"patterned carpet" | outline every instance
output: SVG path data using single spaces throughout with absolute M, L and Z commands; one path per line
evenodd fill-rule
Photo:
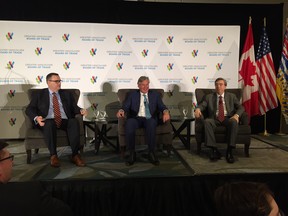
M 146 146 L 137 146 L 137 160 L 135 164 L 129 167 L 125 165 L 125 160 L 109 146 L 101 144 L 99 153 L 96 156 L 93 144 L 86 144 L 84 149 L 83 158 L 87 162 L 87 167 L 76 167 L 70 160 L 71 151 L 69 147 L 59 148 L 58 153 L 61 164 L 61 168 L 52 168 L 49 163 L 49 155 L 47 149 L 40 149 L 39 154 L 33 154 L 32 160 L 32 164 L 26 164 L 26 154 L 23 141 L 15 140 L 9 141 L 9 149 L 11 153 L 15 155 L 12 181 L 46 180 L 77 179 L 111 179 L 141 177 L 163 177 L 186 176 L 213 174 L 230 174 L 261 173 L 275 173 L 288 172 L 288 143 L 287 136 L 280 136 L 272 135 L 268 137 L 264 137 L 259 135 L 252 135 L 250 150 L 250 157 L 245 157 L 244 152 L 243 145 L 237 144 L 234 154 L 236 160 L 234 164 L 228 164 L 225 159 L 225 155 L 226 145 L 219 145 L 219 149 L 224 156 L 218 162 L 211 162 L 208 157 L 209 153 L 209 149 L 202 147 L 201 155 L 197 155 L 195 149 L 192 149 L 192 153 L 184 147 L 184 145 L 178 140 L 174 140 L 173 146 L 174 150 L 169 157 L 165 151 L 157 152 L 160 162 L 160 166 L 154 166 L 148 160 Z M 195 139 L 192 136 L 191 143 L 196 147 Z
M 49 155 L 47 149 L 40 149 L 38 154 L 33 154 L 32 160 L 32 164 L 26 164 L 26 155 L 23 142 L 15 141 L 9 141 L 9 151 L 15 155 L 13 171 L 13 181 L 43 180 L 62 179 L 94 179 L 117 178 L 146 177 L 153 177 L 182 176 L 193 175 L 193 171 L 183 163 L 177 153 L 173 152 L 169 157 L 165 151 L 157 152 L 160 162 L 160 166 L 154 166 L 148 161 L 147 152 L 144 146 L 137 146 L 137 160 L 135 164 L 129 167 L 125 165 L 125 160 L 115 153 L 115 151 L 108 146 L 101 145 L 99 153 L 95 156 L 93 144 L 87 144 L 84 149 L 83 158 L 87 162 L 87 167 L 76 167 L 70 160 L 71 151 L 69 147 L 58 148 L 58 154 L 61 164 L 61 168 L 54 168 L 49 165 Z

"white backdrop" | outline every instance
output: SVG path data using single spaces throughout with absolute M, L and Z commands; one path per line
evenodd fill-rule
M 62 88 L 79 88 L 82 94 L 79 103 L 81 107 L 89 108 L 94 103 L 90 96 L 94 93 L 103 91 L 103 85 L 108 82 L 111 86 L 111 91 L 115 92 L 120 88 L 136 88 L 137 79 L 142 75 L 149 76 L 151 81 L 150 88 L 162 88 L 167 92 L 172 91 L 175 85 L 179 86 L 180 91 L 193 93 L 196 87 L 214 87 L 214 81 L 217 76 L 227 78 L 229 87 L 238 87 L 238 74 L 240 26 L 201 26 L 133 25 L 85 23 L 32 22 L 13 21 L 0 21 L 0 85 L 2 97 L 0 104 L 0 118 L 4 120 L 0 127 L 0 135 L 11 137 L 23 137 L 19 131 L 23 124 L 22 112 L 27 103 L 24 93 L 19 99 L 19 94 L 30 88 L 46 88 L 45 76 L 51 72 L 58 72 L 63 80 Z

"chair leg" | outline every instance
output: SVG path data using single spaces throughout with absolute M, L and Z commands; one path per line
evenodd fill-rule
M 170 144 L 164 144 L 163 147 L 164 150 L 165 148 L 167 152 L 167 156 L 170 156 L 171 154 L 172 149 L 172 145 Z
M 199 155 L 201 151 L 201 142 L 198 142 L 197 140 L 197 148 L 196 153 Z
M 244 149 L 245 157 L 249 157 L 249 151 L 250 143 L 246 143 Z
M 125 158 L 126 148 L 126 146 L 121 146 L 120 149 L 120 156 L 123 160 Z
M 31 160 L 32 154 L 31 150 L 26 150 L 27 156 L 27 164 L 31 164 Z

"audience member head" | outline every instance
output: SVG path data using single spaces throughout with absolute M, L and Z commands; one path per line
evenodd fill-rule
M 12 169 L 14 156 L 10 154 L 8 150 L 5 148 L 9 145 L 6 142 L 0 141 L 0 182 L 3 183 L 7 183 L 12 177 Z
M 138 89 L 139 87 L 140 92 L 145 93 L 147 93 L 149 90 L 149 84 L 150 82 L 149 77 L 145 76 L 141 76 L 141 78 L 140 76 L 137 83 L 138 85 Z
M 214 195 L 214 200 L 218 215 L 223 216 L 278 216 L 284 215 L 282 212 L 282 215 L 275 200 L 273 194 L 267 185 L 263 183 L 253 182 L 234 182 L 232 183 L 227 183 L 217 188 Z

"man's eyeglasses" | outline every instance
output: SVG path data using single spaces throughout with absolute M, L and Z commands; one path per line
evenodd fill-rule
M 50 82 L 61 83 L 63 81 L 61 80 L 49 80 Z
M 0 159 L 0 162 L 7 160 L 11 159 L 9 160 L 13 161 L 14 159 L 14 155 L 11 155 L 2 159 Z

